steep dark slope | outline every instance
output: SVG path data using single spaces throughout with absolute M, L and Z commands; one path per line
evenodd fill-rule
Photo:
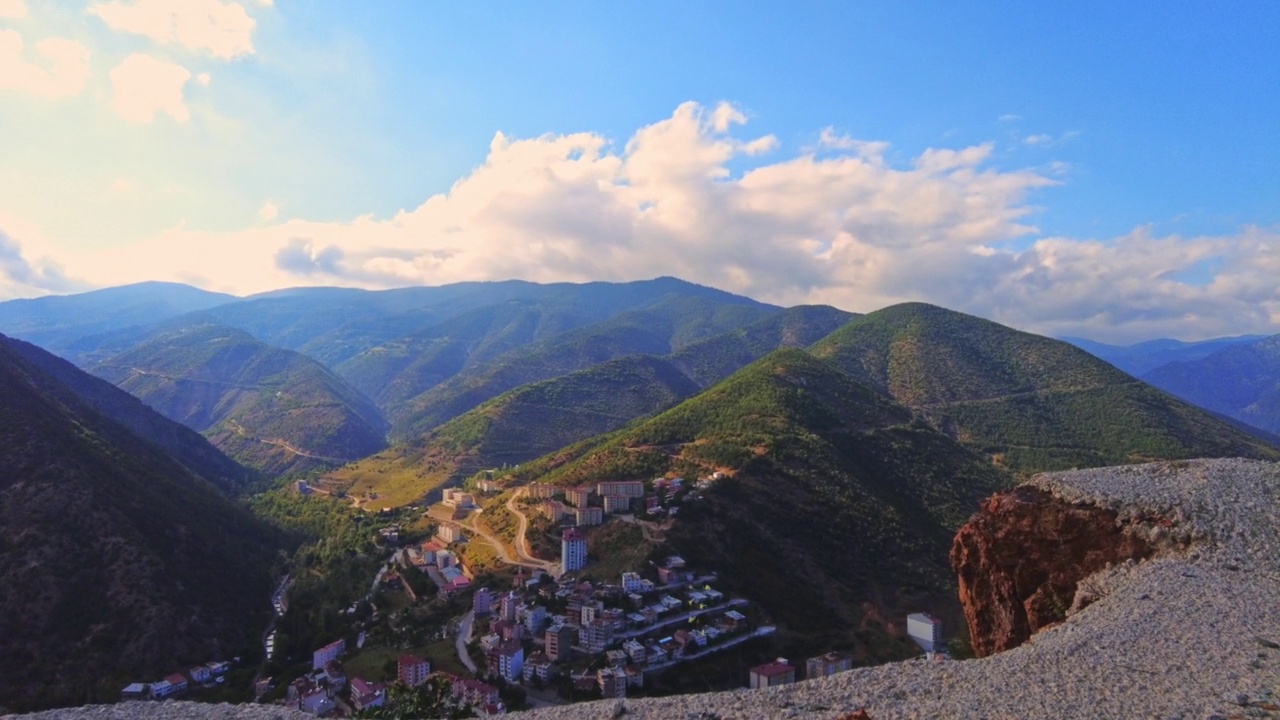
M 138 436 L 163 450 L 189 470 L 230 493 L 234 493 L 252 479 L 253 473 L 228 457 L 197 432 L 158 413 L 133 396 L 106 381 L 79 370 L 70 363 L 29 343 L 1 336 L 0 343 L 42 372 L 31 377 L 41 391 L 63 402 L 79 401 Z
M 726 586 L 756 601 L 804 647 L 871 640 L 856 632 L 866 600 L 897 612 L 909 602 L 954 606 L 946 554 L 955 531 L 984 495 L 1007 484 L 1009 477 L 949 438 L 912 418 L 911 412 L 800 349 L 775 351 L 710 389 L 664 413 L 609 436 L 597 438 L 521 466 L 518 477 L 572 486 L 602 479 L 649 478 L 668 472 L 691 478 L 719 469 L 732 475 L 706 491 L 702 500 L 685 503 L 668 536 L 669 544 L 696 567 L 716 568 Z
M 338 464 L 371 454 L 384 447 L 385 424 L 378 410 L 365 398 L 318 363 L 298 353 L 266 345 L 239 330 L 213 325 L 204 325 L 166 334 L 94 367 L 93 372 L 143 400 L 162 414 L 205 434 L 218 448 L 246 465 L 273 475 Z
M 1200 360 L 1167 364 L 1146 374 L 1142 379 L 1189 402 L 1271 433 L 1280 433 L 1280 334 L 1251 344 L 1234 345 L 1220 350 Z
M 1267 337 L 1260 335 L 1216 338 L 1202 341 L 1189 342 L 1172 339 L 1157 339 L 1126 346 L 1112 345 L 1074 337 L 1059 338 L 1098 357 L 1139 378 L 1160 366 L 1174 362 L 1187 362 L 1201 359 L 1227 347 L 1251 344 Z
M 252 652 L 267 616 L 271 581 L 268 566 L 275 552 L 276 534 L 163 452 L 73 398 L 75 393 L 0 343 L 0 521 L 0 704 L 17 709 L 115 699 L 123 681 L 152 678 L 211 659 Z
M 0 303 L 0 332 L 30 342 L 63 356 L 69 344 L 82 337 L 120 330 L 134 326 L 151 324 L 159 320 L 239 300 L 234 296 L 209 292 L 187 285 L 159 282 L 145 282 L 72 295 L 13 300 Z
M 913 303 L 890 307 L 855 320 L 814 346 L 813 352 L 927 418 L 936 427 L 1008 467 L 1020 472 L 1129 463 L 1155 459 L 1237 456 L 1260 458 L 1280 457 L 1280 451 L 1066 343 L 1018 331 L 985 320 L 925 304 Z
M 485 363 L 472 366 L 420 394 L 388 407 L 395 437 L 413 437 L 462 414 L 483 402 L 522 385 L 559 376 L 616 358 L 634 354 L 665 355 L 691 344 L 749 324 L 775 313 L 778 309 L 734 296 L 709 298 L 703 293 L 691 294 L 670 294 L 643 308 L 618 314 L 603 321 L 514 350 Z

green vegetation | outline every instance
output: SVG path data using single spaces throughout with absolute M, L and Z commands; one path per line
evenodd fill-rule
M 281 539 L 278 533 L 232 503 L 225 494 L 161 450 L 96 411 L 34 362 L 0 344 L 0 516 L 0 633 L 4 640 L 0 660 L 0 703 L 13 710 L 115 700 L 125 682 L 156 679 L 167 673 L 210 660 L 260 656 L 259 636 L 268 619 L 273 569 Z
M 1177 458 L 1229 456 L 1280 457 L 1276 449 L 1142 383 L 1070 344 L 1011 329 L 986 320 L 928 305 L 913 303 L 887 308 L 856 319 L 812 347 L 813 353 L 925 417 L 931 424 L 1017 473 Z
M 195 325 L 161 335 L 93 367 L 93 372 L 141 399 L 171 419 L 204 433 L 215 445 L 240 462 L 273 476 L 335 465 L 369 455 L 385 446 L 386 424 L 378 410 L 358 392 L 308 357 L 261 343 L 245 332 L 219 325 Z

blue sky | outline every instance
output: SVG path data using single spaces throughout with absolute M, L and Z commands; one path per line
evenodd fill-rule
M 987 4 L 967 3 L 368 3 L 231 0 L 0 1 L 0 297 L 27 296 L 156 278 L 245 293 L 289 285 L 334 284 L 376 287 L 517 276 L 535 280 L 633 279 L 667 273 L 781 303 L 826 302 L 857 311 L 919 298 L 1041 332 L 1120 340 L 1280 331 L 1280 237 L 1280 145 L 1275 128 L 1280 112 L 1280 5 L 1164 3 Z

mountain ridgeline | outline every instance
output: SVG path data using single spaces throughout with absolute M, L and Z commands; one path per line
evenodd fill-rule
M 1232 344 L 1200 359 L 1168 363 L 1144 375 L 1144 380 L 1197 405 L 1273 434 L 1280 434 L 1280 334 L 1251 343 Z
M 384 447 L 387 426 L 378 409 L 362 395 L 318 363 L 298 353 L 266 345 L 242 331 L 215 325 L 200 325 L 165 334 L 91 368 L 94 373 L 131 393 L 168 417 L 201 432 L 229 456 L 272 476 L 338 464 L 369 455 Z
M 215 450 L 191 451 L 197 440 L 184 427 L 162 428 L 168 421 L 135 402 L 117 412 L 132 426 L 163 441 L 179 438 L 178 447 L 154 445 L 97 410 L 100 399 L 120 392 L 77 371 L 43 352 L 5 338 L 0 349 L 0 537 L 0 705 L 20 709 L 114 699 L 125 681 L 158 677 L 177 668 L 252 652 L 267 617 L 271 581 L 269 566 L 279 545 L 279 534 L 236 505 L 213 482 L 226 482 L 227 460 L 211 463 L 206 477 L 201 459 Z M 80 388 L 89 388 L 91 399 L 81 399 Z
M 1198 457 L 1273 457 L 1276 449 L 1064 342 L 1014 330 L 986 320 L 923 304 L 905 304 L 884 309 L 853 321 L 812 347 L 812 352 L 923 416 L 935 427 L 1018 473 Z

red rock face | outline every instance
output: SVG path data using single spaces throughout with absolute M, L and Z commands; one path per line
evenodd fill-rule
M 1034 487 L 1024 486 L 992 496 L 958 533 L 949 558 L 958 578 L 960 599 L 965 613 L 975 654 L 982 657 L 1021 645 L 1035 632 L 1064 620 L 1080 580 L 1112 563 L 1149 557 L 1155 550 L 1147 541 L 1126 531 L 1114 512 L 1092 506 L 1066 503 Z

